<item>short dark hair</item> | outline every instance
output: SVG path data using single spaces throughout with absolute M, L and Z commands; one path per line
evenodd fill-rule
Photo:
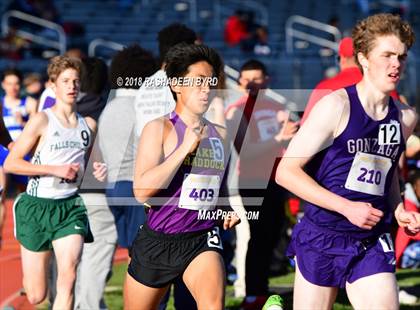
M 104 89 L 108 80 L 108 67 L 104 61 L 96 57 L 89 57 L 82 60 L 83 65 L 81 77 L 81 91 L 85 93 L 90 93 L 100 95 Z
M 122 78 L 124 82 L 128 78 L 136 78 L 144 80 L 147 77 L 155 73 L 157 69 L 157 63 L 152 53 L 144 49 L 137 44 L 134 44 L 118 52 L 113 58 L 111 63 L 109 77 L 110 75 L 110 85 L 112 89 L 120 88 L 117 81 L 118 78 Z M 138 89 L 141 83 L 129 83 L 131 84 L 123 86 L 126 88 Z
M 158 34 L 160 65 L 164 62 L 165 57 L 170 48 L 177 44 L 182 43 L 193 44 L 197 38 L 196 33 L 185 25 L 180 23 L 174 23 L 160 30 Z
M 261 62 L 253 59 L 246 62 L 241 66 L 240 71 L 240 75 L 243 71 L 254 70 L 261 70 L 264 75 L 266 76 L 267 74 L 267 70 L 265 65 Z
M 180 43 L 171 48 L 168 52 L 164 60 L 166 65 L 165 70 L 168 78 L 171 79 L 185 76 L 188 72 L 188 69 L 190 65 L 197 63 L 201 61 L 205 61 L 213 68 L 213 77 L 220 77 L 220 73 L 223 68 L 223 61 L 217 52 L 212 48 L 205 45 L 201 45 Z M 176 101 L 176 94 L 172 92 L 172 93 Z
M 408 182 L 413 185 L 420 179 L 420 170 L 419 168 L 415 168 L 415 169 L 410 171 L 408 175 Z
M 6 77 L 6 76 L 13 75 L 18 77 L 21 82 L 23 77 L 23 76 L 21 72 L 18 70 L 14 68 L 12 68 L 4 70 L 2 76 L 1 80 L 3 81 Z

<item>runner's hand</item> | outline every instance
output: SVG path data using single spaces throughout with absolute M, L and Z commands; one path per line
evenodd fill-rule
M 78 163 L 73 163 L 71 164 L 62 165 L 54 166 L 54 168 L 52 174 L 57 177 L 69 180 L 73 180 L 76 178 L 78 170 L 80 169 L 80 164 Z
M 399 226 L 404 227 L 406 232 L 410 235 L 415 235 L 420 232 L 420 213 L 413 211 L 407 211 L 403 209 L 400 209 L 395 211 L 395 216 Z
M 183 141 L 181 145 L 187 152 L 187 153 L 191 153 L 195 151 L 195 150 L 198 146 L 201 140 L 207 137 L 208 135 L 207 130 L 208 132 L 207 126 L 201 126 L 201 128 L 199 124 L 196 124 L 196 125 L 189 127 L 186 128 Z
M 278 134 L 274 136 L 274 139 L 279 142 L 283 141 L 287 141 L 291 140 L 296 133 L 299 128 L 299 123 L 290 121 L 289 118 L 290 113 L 282 111 L 277 112 L 277 119 L 281 125 L 281 128 Z
M 382 211 L 373 207 L 370 203 L 360 202 L 353 202 L 351 201 L 348 206 L 344 207 L 345 211 L 342 214 L 353 224 L 358 227 L 365 229 L 370 230 L 379 222 L 384 215 Z
M 228 212 L 228 215 L 225 217 L 223 225 L 224 230 L 226 230 L 232 228 L 238 224 L 240 223 L 240 219 L 236 213 Z
M 104 182 L 107 176 L 107 167 L 105 163 L 98 162 L 94 162 L 93 165 L 93 170 L 94 168 L 93 175 L 98 181 L 103 182 Z

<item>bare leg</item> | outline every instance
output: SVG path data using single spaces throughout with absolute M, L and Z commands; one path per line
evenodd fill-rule
M 50 251 L 36 252 L 31 251 L 21 246 L 21 252 L 23 275 L 23 284 L 28 300 L 31 304 L 38 304 L 42 302 L 45 298 L 47 293 L 47 276 L 48 264 L 51 253 Z
M 219 253 L 212 251 L 207 251 L 200 254 L 192 261 L 184 272 L 183 279 L 187 287 L 193 296 L 197 304 L 198 310 L 220 310 L 224 309 L 225 277 L 225 271 L 222 257 Z
M 53 241 L 54 252 L 56 257 L 57 267 L 57 273 L 58 273 L 56 286 L 57 292 L 53 307 L 54 310 L 70 310 L 73 308 L 74 296 L 74 286 L 76 278 L 77 265 L 78 265 L 83 247 L 83 235 L 74 234 Z
M 154 310 L 158 308 L 160 301 L 163 297 L 168 289 L 169 286 L 162 288 L 154 288 L 146 286 L 140 283 L 134 279 L 127 273 L 124 288 L 124 309 L 131 310 L 129 309 L 142 310 Z
M 354 309 L 373 309 L 377 310 L 386 309 L 399 309 L 398 290 L 396 278 L 394 273 L 379 273 L 374 275 L 361 278 L 351 284 L 349 283 L 346 284 L 346 289 L 348 297 Z
M 338 289 L 334 287 L 325 287 L 316 285 L 311 283 L 304 278 L 301 273 L 298 267 L 298 265 L 296 262 L 296 269 L 294 287 L 293 303 L 293 307 L 295 310 L 306 309 L 331 309 L 337 295 Z

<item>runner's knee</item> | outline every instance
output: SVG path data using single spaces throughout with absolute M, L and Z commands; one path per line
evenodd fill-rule
M 30 304 L 35 305 L 40 304 L 46 297 L 46 292 L 45 288 L 44 290 L 37 288 L 32 289 L 26 290 L 26 296 Z

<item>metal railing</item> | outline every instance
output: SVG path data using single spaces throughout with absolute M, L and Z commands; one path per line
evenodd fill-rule
M 293 39 L 296 38 L 307 41 L 311 43 L 315 44 L 332 49 L 336 51 L 338 50 L 338 44 L 342 37 L 342 35 L 338 28 L 335 27 L 328 24 L 323 23 L 316 20 L 297 15 L 291 15 L 286 22 L 285 30 L 286 34 L 286 50 L 289 54 L 293 53 L 294 47 L 293 43 Z M 334 36 L 334 41 L 330 40 L 302 31 L 294 29 L 293 26 L 297 24 L 302 25 L 322 31 L 330 34 Z
M 19 29 L 16 31 L 16 35 L 25 39 L 29 40 L 38 44 L 43 45 L 54 48 L 60 51 L 60 54 L 64 54 L 66 51 L 66 35 L 63 28 L 60 25 L 41 18 L 37 17 L 15 10 L 11 10 L 3 14 L 1 23 L 2 31 L 2 35 L 5 36 L 9 33 L 10 26 L 9 25 L 9 19 L 12 18 L 19 19 L 29 23 L 49 29 L 57 32 L 58 36 L 58 40 L 54 40 L 43 37 L 43 36 L 32 33 L 26 30 Z
M 196 23 L 197 21 L 197 4 L 196 0 L 187 0 L 189 1 L 189 5 L 190 21 L 192 23 Z
M 88 47 L 88 53 L 89 57 L 95 57 L 96 55 L 96 48 L 99 46 L 104 46 L 110 49 L 112 49 L 116 51 L 118 51 L 122 50 L 125 46 L 119 43 L 112 41 L 102 39 L 98 38 L 91 41 Z

